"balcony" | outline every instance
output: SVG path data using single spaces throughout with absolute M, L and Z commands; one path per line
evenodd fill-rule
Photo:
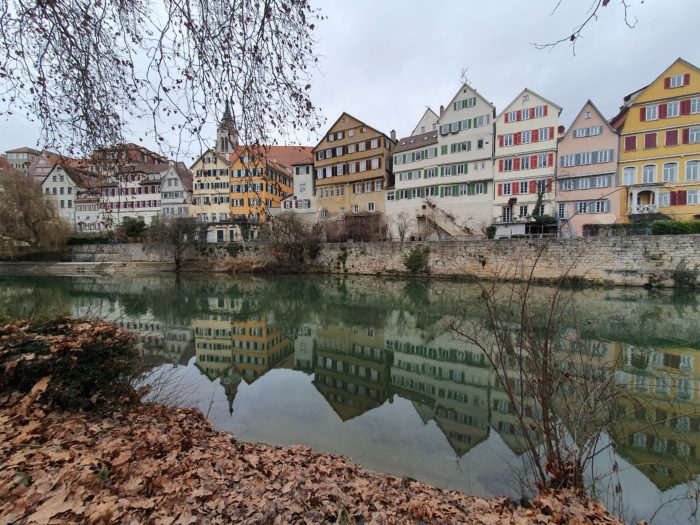
M 657 204 L 653 204 L 649 203 L 651 204 L 646 204 L 634 205 L 629 209 L 629 214 L 649 214 L 658 213 L 659 208 Z

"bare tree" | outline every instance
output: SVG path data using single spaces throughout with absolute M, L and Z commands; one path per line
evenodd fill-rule
M 19 113 L 41 122 L 43 146 L 73 153 L 86 153 L 96 148 L 123 143 L 130 132 L 130 122 L 139 120 L 163 150 L 182 148 L 184 140 L 199 140 L 203 124 L 221 114 L 225 101 L 231 100 L 238 133 L 247 144 L 272 143 L 271 131 L 315 130 L 320 122 L 310 98 L 310 80 L 316 61 L 312 32 L 321 16 L 306 0 L 164 0 L 152 3 L 145 0 L 102 1 L 78 0 L 68 2 L 3 0 L 0 4 L 0 97 L 3 114 Z M 165 132 L 177 138 L 168 143 Z
M 27 248 L 32 251 L 55 251 L 63 246 L 68 236 L 68 226 L 64 220 L 60 218 L 57 210 L 51 203 L 43 198 L 41 187 L 32 177 L 22 175 L 15 172 L 0 172 L 0 252 L 11 256 L 23 247 Z
M 175 266 L 175 271 L 179 272 L 181 268 L 183 258 L 188 250 L 202 240 L 202 236 L 206 236 L 206 224 L 199 223 L 195 218 L 187 217 L 174 217 L 170 218 L 158 217 L 152 224 L 148 230 L 147 235 L 147 242 L 150 244 L 163 246 L 171 252 Z
M 312 260 L 318 256 L 321 250 L 321 225 L 316 224 L 312 225 L 296 213 L 286 212 L 272 218 L 271 222 L 263 226 L 261 235 L 273 242 L 273 252 L 279 260 L 292 265 L 304 263 L 307 259 Z
M 408 233 L 412 223 L 410 216 L 406 212 L 402 212 L 397 215 L 395 220 L 400 240 L 402 242 L 404 241 L 406 236 Z
M 538 49 L 551 49 L 563 43 L 570 43 L 572 46 L 572 50 L 575 54 L 575 47 L 578 40 L 582 37 L 585 30 L 590 24 L 598 20 L 602 8 L 606 8 L 610 4 L 610 0 L 590 0 L 588 9 L 582 22 L 574 27 L 571 32 L 555 41 L 547 43 L 532 43 Z M 630 29 L 636 27 L 637 22 L 637 18 L 632 16 L 629 12 L 631 6 L 632 0 L 617 0 L 623 11 L 624 24 Z M 558 11 L 564 0 L 557 0 L 554 8 L 552 14 Z M 582 4 L 577 0 L 576 4 Z M 641 4 L 645 0 L 640 0 Z

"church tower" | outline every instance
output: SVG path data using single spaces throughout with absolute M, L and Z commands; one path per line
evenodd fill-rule
M 217 130 L 217 136 L 216 153 L 226 156 L 231 153 L 234 152 L 238 145 L 238 133 L 230 109 L 229 101 L 227 98 L 224 113 Z

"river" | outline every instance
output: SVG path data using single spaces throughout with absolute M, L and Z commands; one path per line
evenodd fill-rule
M 455 335 L 445 322 L 456 314 L 479 317 L 481 289 L 473 283 L 346 276 L 231 276 L 112 275 L 108 276 L 0 276 L 0 314 L 15 316 L 64 314 L 110 320 L 136 333 L 142 353 L 154 361 L 152 399 L 166 403 L 199 407 L 217 429 L 232 433 L 237 439 L 277 445 L 301 444 L 345 456 L 371 470 L 415 479 L 485 497 L 504 495 L 520 498 L 525 449 L 504 394 L 482 354 Z M 614 429 L 602 436 L 602 445 L 612 445 L 595 459 L 596 496 L 629 522 L 654 517 L 653 523 L 693 523 L 700 470 L 700 295 L 673 291 L 614 288 L 576 290 L 566 307 L 576 311 L 565 322 L 586 327 L 586 337 L 599 359 L 614 368 L 614 380 L 629 393 Z

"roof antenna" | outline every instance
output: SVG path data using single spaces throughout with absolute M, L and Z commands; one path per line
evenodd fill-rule
M 462 84 L 467 84 L 471 86 L 471 81 L 470 83 L 468 76 L 467 78 L 467 73 L 470 67 L 466 67 L 461 70 L 460 77 L 462 81 Z

